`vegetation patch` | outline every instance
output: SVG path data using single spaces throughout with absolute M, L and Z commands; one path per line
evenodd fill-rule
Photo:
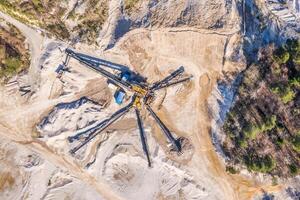
M 254 124 L 247 125 L 244 131 L 244 135 L 245 135 L 247 139 L 255 139 L 258 133 L 266 132 L 272 130 L 276 125 L 276 117 L 274 114 L 273 116 L 267 119 L 265 123 L 264 121 L 263 123 L 258 125 Z
M 139 0 L 124 0 L 124 5 L 125 11 L 127 11 L 129 13 L 134 9 L 139 2 Z
M 284 84 L 280 84 L 276 86 L 271 86 L 271 88 L 270 88 L 272 92 L 280 97 L 283 103 L 287 103 L 291 101 L 295 98 L 296 94 L 295 90 L 294 92 L 293 89 L 288 85 Z M 298 83 L 296 82 L 292 85 L 297 85 Z
M 292 140 L 292 144 L 294 149 L 295 150 L 300 153 L 300 135 L 296 135 Z
M 282 46 L 275 48 L 273 44 L 261 50 L 261 59 L 246 69 L 242 82 L 238 90 L 237 100 L 227 116 L 224 124 L 223 129 L 227 136 L 223 144 L 224 152 L 229 158 L 229 166 L 239 163 L 247 167 L 248 171 L 266 173 L 273 175 L 285 177 L 289 177 L 297 175 L 300 164 L 300 95 L 299 91 L 300 87 L 300 66 L 297 61 L 300 50 L 300 41 L 289 38 Z
M 87 4 L 87 7 L 84 13 L 77 16 L 77 15 L 74 10 L 71 11 L 68 16 L 69 19 L 73 19 L 77 18 L 78 24 L 78 25 L 73 28 L 72 32 L 77 32 L 83 42 L 87 42 L 89 44 L 94 43 L 99 35 L 100 31 L 101 31 L 102 27 L 108 16 L 108 3 L 106 0 L 102 1 L 89 0 Z
M 45 29 L 59 38 L 63 39 L 67 39 L 69 36 L 69 31 L 65 28 L 65 24 L 61 19 L 63 12 L 63 8 L 59 6 L 62 0 L 58 1 L 51 0 L 45 1 L 40 0 L 20 1 L 16 1 L 12 2 L 4 0 L 0 0 L 0 9 L 15 18 L 24 23 L 41 27 L 41 28 Z
M 245 156 L 245 157 L 244 161 L 248 169 L 251 171 L 266 173 L 271 172 L 275 167 L 275 162 L 273 158 L 269 155 L 266 155 L 262 157 L 255 155 L 254 156 L 250 154 L 249 156 Z
M 25 39 L 24 37 L 17 28 L 10 24 L 5 25 L 7 26 L 0 26 L 0 82 L 4 82 L 6 81 L 13 76 L 22 71 L 28 68 L 30 63 L 29 58 L 29 53 L 27 49 L 25 47 Z
M 76 38 L 80 37 L 81 42 L 86 42 L 90 44 L 95 43 L 96 40 L 108 15 L 108 0 L 89 0 L 77 3 L 72 10 L 68 10 L 68 2 L 64 0 L 42 0 L 14 1 L 0 0 L 0 10 L 8 14 L 24 23 L 40 27 L 48 31 L 48 33 L 52 34 L 56 37 L 63 40 L 68 39 Z M 71 24 L 78 24 L 74 27 L 72 26 L 68 27 L 66 21 L 71 22 Z M 78 9 L 76 8 L 82 5 L 82 8 Z M 84 12 L 78 11 L 84 9 Z
M 6 0 L 0 0 L 0 9 L 1 11 L 6 13 L 10 15 L 16 19 L 24 23 L 26 23 L 32 25 L 41 25 L 41 23 L 32 15 L 28 13 L 21 12 L 21 10 L 17 7 L 15 3 L 12 3 Z
M 226 166 L 226 172 L 233 174 L 237 174 L 238 173 L 238 169 L 237 171 L 233 166 Z

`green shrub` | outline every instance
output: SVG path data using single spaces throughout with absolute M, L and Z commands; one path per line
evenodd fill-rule
M 10 3 L 9 1 L 5 0 L 0 0 L 0 9 L 1 11 L 6 13 L 6 14 L 10 15 L 20 21 L 24 23 L 27 23 L 33 25 L 37 25 L 41 26 L 42 24 L 41 22 L 37 20 L 35 16 L 29 13 L 25 12 L 23 12 L 14 5 L 17 3 Z
M 281 75 L 281 68 L 279 64 L 275 63 L 274 63 L 272 67 L 272 71 L 274 75 L 278 76 Z
M 276 144 L 280 147 L 282 147 L 285 142 L 284 139 L 283 139 L 279 137 L 278 139 L 277 137 Z
M 0 45 L 0 59 L 1 59 L 0 63 L 2 63 L 2 59 L 5 58 L 6 53 L 6 49 L 5 49 L 4 45 Z
M 293 57 L 293 62 L 296 64 L 300 64 L 300 52 L 298 52 L 294 54 Z
M 299 87 L 300 87 L 300 77 L 295 77 L 290 80 L 289 81 L 290 86 Z
M 0 78 L 5 77 L 10 77 L 14 75 L 18 72 L 19 72 L 22 66 L 22 62 L 21 62 L 20 58 L 16 57 L 11 57 L 4 59 L 4 60 L 0 69 Z
M 296 94 L 289 86 L 281 96 L 281 101 L 282 99 L 283 103 L 287 103 L 291 101 L 295 98 Z
M 273 60 L 279 64 L 283 64 L 287 62 L 289 60 L 290 56 L 289 52 L 285 49 L 285 48 L 282 47 L 278 48 L 278 49 L 274 51 L 273 56 Z
M 38 8 L 42 6 L 42 4 L 41 0 L 31 0 L 32 4 L 33 3 L 36 8 Z
M 67 17 L 67 19 L 75 20 L 76 16 L 75 9 L 74 9 L 70 11 Z
M 261 129 L 262 128 L 258 125 L 255 125 L 251 124 L 249 125 L 248 125 L 244 131 L 244 133 L 245 137 L 251 139 L 255 139 L 258 133 L 262 132 Z
M 293 138 L 292 143 L 293 149 L 297 151 L 298 152 L 300 152 L 300 135 L 297 135 Z
M 246 139 L 244 138 L 240 139 L 238 139 L 237 142 L 238 146 L 242 147 L 243 148 L 247 148 L 248 147 L 248 143 Z
M 251 139 L 255 139 L 258 133 L 269 131 L 273 129 L 276 125 L 277 116 L 273 115 L 271 117 L 266 120 L 262 124 L 256 125 L 258 124 L 250 124 L 245 128 L 243 132 L 246 138 Z
M 21 60 L 18 58 L 16 57 L 12 58 L 14 57 L 10 57 L 6 59 L 5 58 L 4 64 L 5 62 L 5 70 L 8 72 L 12 73 L 17 72 L 17 71 L 21 66 Z
M 286 48 L 289 52 L 291 56 L 294 63 L 296 64 L 300 64 L 300 41 L 295 39 L 288 39 L 286 42 Z
M 264 132 L 265 131 L 269 131 L 273 129 L 276 125 L 277 118 L 276 115 L 272 115 L 271 118 L 268 118 L 265 123 L 262 127 L 262 131 Z
M 230 166 L 226 166 L 226 171 L 232 174 L 237 174 L 238 172 L 239 171 L 234 168 L 235 167 Z
M 287 103 L 291 101 L 295 98 L 296 94 L 289 85 L 281 85 L 277 84 L 276 86 L 271 86 L 270 90 L 275 94 L 279 95 L 280 98 L 282 102 L 286 104 Z
M 296 52 L 300 52 L 300 44 L 299 40 L 293 39 L 287 39 L 286 43 L 286 47 L 288 50 L 289 51 L 293 53 Z
M 291 164 L 290 166 L 289 164 L 289 168 L 291 175 L 293 175 L 294 176 L 298 174 L 298 170 L 299 171 L 297 166 L 293 164 Z
M 270 172 L 274 169 L 276 165 L 275 161 L 271 156 L 267 155 L 263 157 L 250 157 L 252 156 L 247 157 L 245 161 L 246 165 L 247 166 L 249 170 L 259 172 L 266 173 Z

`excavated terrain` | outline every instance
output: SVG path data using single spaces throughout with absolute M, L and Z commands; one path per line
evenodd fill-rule
M 270 193 L 276 194 L 280 200 L 297 193 L 297 188 L 293 187 L 288 190 L 289 184 L 297 185 L 297 180 L 272 186 L 272 182 L 263 176 L 255 177 L 246 172 L 234 175 L 227 172 L 222 154 L 218 146 L 219 127 L 232 102 L 234 85 L 229 83 L 242 71 L 246 68 L 247 60 L 243 29 L 243 5 L 238 1 L 198 1 L 194 0 L 180 1 L 121 1 L 117 0 L 100 1 L 93 7 L 89 6 L 94 1 L 61 1 L 20 1 L 14 5 L 29 10 L 16 9 L 14 13 L 8 12 L 10 5 L 5 4 L 5 11 L 19 20 L 18 21 L 0 11 L 0 17 L 16 26 L 26 38 L 31 54 L 31 63 L 28 73 L 18 75 L 12 78 L 16 83 L 30 84 L 30 91 L 24 95 L 20 92 L 18 84 L 0 86 L 0 166 L 0 198 L 5 199 L 210 199 L 260 199 Z M 76 61 L 71 59 L 67 70 L 59 76 L 55 71 L 65 58 L 63 50 L 68 47 L 77 51 L 127 66 L 144 77 L 151 83 L 161 79 L 180 66 L 185 66 L 185 73 L 194 76 L 190 82 L 174 86 L 158 92 L 152 106 L 154 110 L 176 136 L 183 138 L 183 150 L 181 154 L 174 153 L 158 126 L 144 109 L 141 112 L 152 162 L 152 168 L 147 167 L 147 161 L 142 149 L 135 114 L 131 111 L 107 129 L 74 155 L 68 153 L 79 141 L 69 142 L 67 138 L 91 127 L 128 103 L 129 99 L 120 106 L 116 104 L 113 98 L 114 90 L 109 87 L 105 78 Z M 23 24 L 45 17 L 45 25 L 51 17 L 45 9 L 52 5 L 55 23 L 63 24 L 70 33 L 63 41 L 56 39 L 60 33 L 37 24 L 30 26 Z M 24 13 L 30 14 L 32 20 L 26 21 Z M 56 10 L 60 7 L 64 8 L 60 16 Z

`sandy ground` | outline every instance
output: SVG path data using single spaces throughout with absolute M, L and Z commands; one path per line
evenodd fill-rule
M 128 65 L 152 82 L 160 79 L 179 66 L 184 66 L 187 73 L 194 76 L 192 82 L 186 85 L 176 86 L 160 92 L 153 107 L 160 117 L 177 136 L 184 137 L 189 141 L 181 156 L 175 155 L 169 151 L 168 145 L 154 121 L 143 111 L 143 117 L 153 164 L 153 168 L 148 168 L 141 147 L 133 112 L 129 113 L 105 133 L 100 135 L 83 149 L 75 158 L 68 153 L 72 144 L 68 144 L 67 137 L 85 128 L 89 128 L 98 120 L 109 115 L 119 108 L 111 98 L 111 93 L 102 77 L 74 61 L 70 62 L 70 72 L 65 72 L 59 80 L 54 71 L 64 58 L 58 47 L 63 48 L 67 45 L 45 38 L 42 49 L 33 54 L 42 59 L 43 68 L 39 72 L 39 86 L 35 93 L 25 98 L 16 93 L 8 95 L 6 88 L 0 89 L 0 135 L 6 140 L 17 144 L 14 151 L 19 152 L 35 153 L 45 163 L 34 168 L 28 172 L 24 172 L 24 166 L 13 163 L 20 172 L 3 171 L 8 183 L 6 198 L 13 199 L 14 192 L 21 197 L 31 194 L 30 199 L 58 199 L 65 193 L 72 199 L 79 199 L 77 190 L 82 190 L 83 185 L 88 190 L 86 199 L 231 199 L 250 199 L 263 191 L 277 191 L 282 187 L 259 183 L 240 175 L 230 175 L 226 173 L 223 161 L 216 152 L 210 138 L 212 117 L 208 107 L 208 99 L 216 88 L 217 80 L 227 72 L 236 72 L 244 68 L 240 64 L 228 61 L 233 51 L 239 44 L 239 35 L 236 30 L 217 32 L 198 29 L 175 28 L 153 30 L 137 29 L 128 33 L 117 42 L 114 48 L 103 52 L 80 44 L 76 46 L 77 50 L 121 64 Z M 55 179 L 63 180 L 63 187 L 59 184 L 55 187 L 48 183 Z M 84 96 L 97 102 L 88 101 L 80 104 L 77 100 Z M 37 193 L 34 192 L 39 185 L 45 188 Z M 25 180 L 31 180 L 32 186 L 26 187 Z M 49 121 L 42 127 L 44 117 L 49 117 Z M 25 177 L 20 181 L 18 172 Z M 40 172 L 39 180 L 33 177 Z M 67 103 L 59 108 L 57 104 Z M 79 104 L 73 108 L 67 107 L 75 104 Z M 57 172 L 49 175 L 51 170 Z M 38 67 L 36 61 L 33 66 Z

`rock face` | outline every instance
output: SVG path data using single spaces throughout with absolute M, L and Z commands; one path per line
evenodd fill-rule
M 213 28 L 217 29 L 231 26 L 235 22 L 231 21 L 231 16 L 227 13 L 235 14 L 236 10 L 234 1 L 197 1 L 193 0 L 179 1 L 171 0 L 173 1 L 155 1 L 139 1 L 132 7 L 136 8 L 129 10 L 125 5 L 125 15 L 126 13 L 135 26 L 169 27 L 194 26 L 200 28 Z M 204 12 L 208 10 L 210 12 Z

